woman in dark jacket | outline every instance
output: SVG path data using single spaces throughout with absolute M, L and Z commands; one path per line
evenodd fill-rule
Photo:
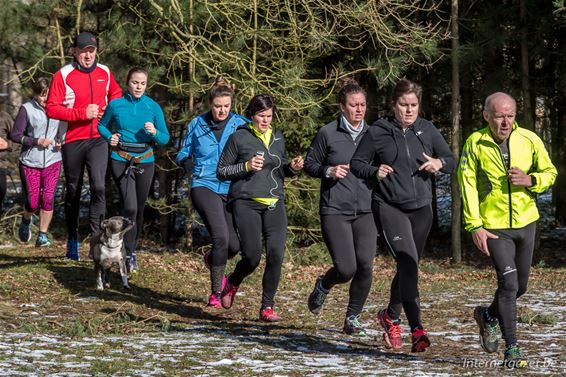
M 222 306 L 227 309 L 232 306 L 236 293 L 242 281 L 256 269 L 260 262 L 262 249 L 262 234 L 265 240 L 266 254 L 266 266 L 263 278 L 263 291 L 259 319 L 265 322 L 274 322 L 281 319 L 273 309 L 275 295 L 279 282 L 286 238 L 287 224 L 283 187 L 284 177 L 297 174 L 303 167 L 303 158 L 299 156 L 288 162 L 283 135 L 271 123 L 276 108 L 271 96 L 261 94 L 252 98 L 245 112 L 246 117 L 252 120 L 250 124 L 242 126 L 229 138 L 218 163 L 217 175 L 220 180 L 231 180 L 231 185 L 228 194 L 228 199 L 240 237 L 242 258 L 237 264 L 233 273 L 229 276 L 221 295 Z
M 432 176 L 439 171 L 449 173 L 455 168 L 455 160 L 447 143 L 432 123 L 418 116 L 422 93 L 422 87 L 408 80 L 401 80 L 394 88 L 392 94 L 392 106 L 395 116 L 378 120 L 365 135 L 351 161 L 351 171 L 360 178 L 374 181 L 375 185 L 372 197 L 372 206 L 375 220 L 381 236 L 397 263 L 397 271 L 391 285 L 391 293 L 388 307 L 378 312 L 377 319 L 385 331 L 383 337 L 387 347 L 397 349 L 402 347 L 400 320 L 401 308 L 405 311 L 411 332 L 412 352 L 422 352 L 431 344 L 421 322 L 418 283 L 418 265 L 424 249 L 432 223 Z
M 359 321 L 360 314 L 371 288 L 373 261 L 376 252 L 377 232 L 371 209 L 371 188 L 369 182 L 358 178 L 349 172 L 349 164 L 358 144 L 369 128 L 364 120 L 366 109 L 366 93 L 355 80 L 348 80 L 342 84 L 337 99 L 341 112 L 338 118 L 320 129 L 312 143 L 305 161 L 305 170 L 309 175 L 321 179 L 320 196 L 320 212 L 322 234 L 333 261 L 333 267 L 317 279 L 313 290 L 308 299 L 309 310 L 315 314 L 319 313 L 327 295 L 333 286 L 351 281 L 349 293 L 349 299 L 343 331 L 348 334 L 363 335 L 364 331 Z

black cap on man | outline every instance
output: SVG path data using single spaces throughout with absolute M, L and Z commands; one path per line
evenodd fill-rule
M 75 42 L 74 47 L 80 48 L 93 47 L 97 48 L 97 42 L 96 37 L 92 34 L 88 32 L 82 32 L 75 38 Z

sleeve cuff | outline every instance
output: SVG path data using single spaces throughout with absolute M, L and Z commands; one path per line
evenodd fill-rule
M 325 171 L 325 177 L 329 179 L 333 178 L 332 177 L 330 174 L 332 167 L 328 167 Z

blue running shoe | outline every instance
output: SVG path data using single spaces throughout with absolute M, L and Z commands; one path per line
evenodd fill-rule
M 35 246 L 38 247 L 47 247 L 51 245 L 51 243 L 46 233 L 40 232 L 38 235 Z
M 29 221 L 30 222 L 25 223 L 22 217 L 22 220 L 19 226 L 18 232 L 18 236 L 20 241 L 26 243 L 30 241 L 32 236 L 31 229 L 31 217 Z
M 126 257 L 126 266 L 128 274 L 137 274 L 139 270 L 138 264 L 137 261 L 137 257 L 135 253 L 130 254 L 132 255 Z
M 67 247 L 66 258 L 77 261 L 81 260 L 80 259 L 79 251 L 80 245 L 79 241 L 75 239 L 69 239 L 67 242 Z

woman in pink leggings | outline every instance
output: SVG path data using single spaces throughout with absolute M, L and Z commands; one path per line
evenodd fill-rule
M 59 129 L 59 121 L 47 117 L 44 108 L 49 89 L 49 80 L 45 78 L 40 78 L 33 84 L 33 98 L 21 107 L 15 121 L 10 137 L 13 141 L 22 145 L 19 161 L 19 166 L 23 192 L 25 201 L 24 212 L 18 233 L 20 241 L 27 243 L 32 238 L 31 227 L 32 216 L 39 208 L 39 232 L 36 242 L 36 247 L 45 247 L 51 244 L 47 233 L 53 214 L 54 193 L 57 185 L 61 166 L 61 159 L 60 144 L 58 135 Z

